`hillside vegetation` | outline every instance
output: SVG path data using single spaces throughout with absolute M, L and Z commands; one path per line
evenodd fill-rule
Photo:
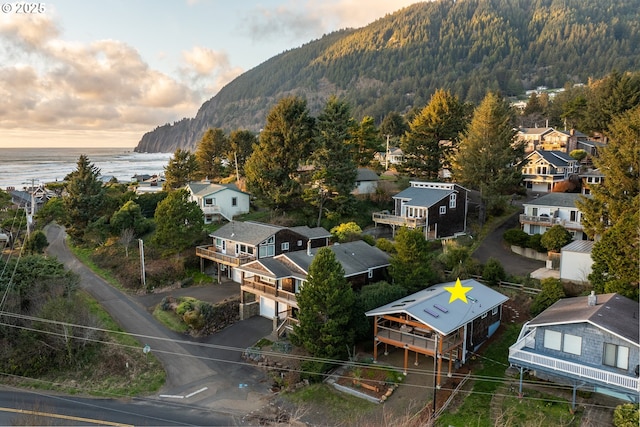
M 210 128 L 261 130 L 267 113 L 283 95 L 298 95 L 306 97 L 311 113 L 316 113 L 331 95 L 339 95 L 351 105 L 356 119 L 371 115 L 379 123 L 389 111 L 403 112 L 426 105 L 437 88 L 447 89 L 464 101 L 478 103 L 488 90 L 498 90 L 506 96 L 516 96 L 535 86 L 561 87 L 568 83 L 586 83 L 592 78 L 600 78 L 613 71 L 632 71 L 640 69 L 640 0 L 589 0 L 438 0 L 416 4 L 384 17 L 363 28 L 341 30 L 276 56 L 243 74 L 228 84 L 215 96 L 203 104 L 196 116 L 161 126 L 143 136 L 135 151 L 142 152 L 172 152 L 178 148 L 194 149 L 202 134 Z

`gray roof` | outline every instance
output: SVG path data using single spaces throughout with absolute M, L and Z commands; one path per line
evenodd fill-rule
M 295 227 L 290 227 L 290 231 L 291 230 L 300 234 L 309 239 L 331 238 L 331 233 L 322 227 L 317 227 L 311 228 L 307 226 L 297 226 Z
M 590 170 L 579 174 L 580 177 L 586 177 L 593 176 L 598 177 L 602 177 L 606 176 L 601 172 L 599 168 L 595 168 L 597 169 L 592 169 Z
M 565 152 L 552 150 L 536 150 L 531 153 L 526 157 L 524 161 L 535 154 L 539 155 L 549 163 L 557 167 L 563 167 L 567 166 L 570 162 L 578 162 L 567 154 Z
M 393 196 L 394 199 L 409 199 L 404 205 L 415 207 L 430 207 L 449 195 L 454 192 L 454 190 L 413 187 L 410 187 Z
M 378 181 L 379 177 L 376 172 L 370 169 L 366 168 L 358 168 L 357 170 L 357 174 L 356 181 Z
M 230 184 L 224 185 L 211 183 L 201 182 L 192 182 L 187 184 L 187 186 L 191 191 L 192 193 L 201 197 L 216 193 L 220 191 L 226 190 L 230 190 L 241 193 L 246 194 L 238 189 L 234 184 Z
M 553 131 L 554 129 L 550 127 L 542 127 L 540 128 L 519 128 L 519 132 L 529 135 L 539 135 L 547 133 Z
M 583 240 L 575 240 L 561 248 L 561 252 L 574 252 L 587 253 L 591 253 L 594 243 L 593 241 Z
M 463 287 L 473 287 L 466 293 L 467 303 L 458 299 L 449 303 L 451 293 L 443 288 L 455 286 L 455 282 L 442 283 L 425 289 L 365 313 L 368 317 L 399 313 L 405 313 L 443 335 L 448 335 L 478 317 L 507 301 L 508 297 L 472 279 L 461 280 Z M 444 308 L 445 312 L 438 307 Z
M 557 207 L 576 207 L 575 202 L 583 197 L 589 198 L 589 195 L 585 196 L 578 193 L 549 193 L 543 196 L 542 196 L 537 199 L 524 203 L 524 205 L 552 206 Z
M 345 271 L 345 277 L 347 277 L 366 272 L 370 269 L 384 267 L 389 265 L 389 255 L 376 247 L 371 246 L 363 241 L 360 240 L 341 244 L 334 244 L 329 247 L 333 252 Z M 307 272 L 314 256 L 320 248 L 315 248 L 311 250 L 311 256 L 305 251 L 296 251 L 276 256 L 276 259 L 285 258 Z
M 271 257 L 265 258 L 242 265 L 236 268 L 238 270 L 273 278 L 274 279 L 280 279 L 290 277 L 296 277 L 303 278 L 307 276 L 298 272 L 294 272 L 284 264 L 276 259 Z M 264 269 L 268 270 L 271 273 L 265 273 Z
M 597 295 L 597 304 L 593 306 L 588 306 L 588 296 L 561 299 L 555 303 L 529 322 L 528 326 L 537 326 L 558 325 L 580 323 L 589 323 L 631 342 L 638 346 L 640 332 L 638 312 L 638 303 L 616 293 Z
M 254 245 L 258 245 L 259 244 L 278 231 L 284 228 L 279 226 L 254 222 L 243 222 L 231 221 L 209 235 L 214 238 L 216 237 Z

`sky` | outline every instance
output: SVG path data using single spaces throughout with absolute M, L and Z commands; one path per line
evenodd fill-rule
M 110 146 L 115 147 L 134 147 L 145 132 L 185 117 L 193 117 L 201 105 L 237 76 L 284 51 L 295 48 L 339 29 L 361 27 L 418 0 L 134 0 L 60 0 L 26 5 L 41 6 L 24 12 L 25 2 L 2 3 L 0 14 L 0 147 Z

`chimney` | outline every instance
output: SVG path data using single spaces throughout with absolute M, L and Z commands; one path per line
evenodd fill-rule
M 309 239 L 307 243 L 307 254 L 308 256 L 312 256 L 311 249 L 311 239 Z
M 597 296 L 595 295 L 595 291 L 591 291 L 591 294 L 588 296 L 587 301 L 587 305 L 590 306 L 596 306 L 597 304 Z

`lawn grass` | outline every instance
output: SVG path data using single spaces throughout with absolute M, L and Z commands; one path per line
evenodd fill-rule
M 502 425 L 508 425 L 531 426 L 548 425 L 558 427 L 578 427 L 581 423 L 581 410 L 574 414 L 569 411 L 571 406 L 569 401 L 531 389 L 528 389 L 526 393 L 526 399 L 521 399 L 516 396 L 511 396 L 505 397 L 500 408 L 502 415 Z
M 378 405 L 367 400 L 340 392 L 328 385 L 324 384 L 312 384 L 299 390 L 293 392 L 289 392 L 284 395 L 285 399 L 296 404 L 298 406 L 304 406 L 307 411 L 317 412 L 321 411 L 324 419 L 329 425 L 334 424 L 349 425 L 348 420 L 353 420 L 360 419 L 366 414 L 378 408 Z
M 187 332 L 189 328 L 182 318 L 176 314 L 173 310 L 163 310 L 159 304 L 153 311 L 153 317 L 160 322 L 166 327 L 171 330 L 176 332 L 183 333 Z
M 475 380 L 472 393 L 465 397 L 462 404 L 455 413 L 444 413 L 437 420 L 437 426 L 462 426 L 493 427 L 494 423 L 491 419 L 490 406 L 493 395 L 498 388 L 502 385 L 508 363 L 508 349 L 516 340 L 520 330 L 520 324 L 503 325 L 504 329 L 490 344 L 486 343 L 484 351 L 480 358 L 481 362 L 479 369 L 473 371 L 473 376 L 479 378 Z

